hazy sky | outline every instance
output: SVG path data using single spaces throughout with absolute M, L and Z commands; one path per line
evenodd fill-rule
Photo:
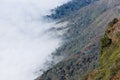
M 50 35 L 49 33 L 45 33 L 43 32 L 51 27 L 56 26 L 52 23 L 47 23 L 43 21 L 42 20 L 42 16 L 49 14 L 50 9 L 52 9 L 56 7 L 58 5 L 60 5 L 66 2 L 68 0 L 0 0 L 0 80 L 33 80 L 37 75 L 34 73 L 37 72 L 45 61 L 48 55 L 53 51 L 59 46 L 60 39 L 53 39 Z

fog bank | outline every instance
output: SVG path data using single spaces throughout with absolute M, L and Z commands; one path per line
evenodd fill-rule
M 38 72 L 41 67 L 42 69 L 43 65 L 43 64 L 51 53 L 52 52 L 58 47 L 61 40 L 59 39 L 54 38 L 48 33 L 45 31 L 52 27 L 55 26 L 54 23 L 48 23 L 44 21 L 43 20 L 43 16 L 50 14 L 50 10 L 55 8 L 55 7 L 64 3 L 68 1 L 66 0 L 0 0 L 0 80 L 33 80 L 38 76 L 36 72 Z

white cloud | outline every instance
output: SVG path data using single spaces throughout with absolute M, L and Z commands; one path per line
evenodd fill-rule
M 46 57 L 56 48 L 59 46 L 60 39 L 53 39 L 48 33 L 44 33 L 44 31 L 50 27 L 54 26 L 54 24 L 52 23 L 42 23 L 45 21 L 41 21 L 41 17 L 46 14 L 48 14 L 50 9 L 52 9 L 58 5 L 62 4 L 63 3 L 67 1 L 61 0 L 0 0 L 0 80 L 33 80 L 36 76 L 36 74 L 34 72 L 40 68 L 45 61 Z

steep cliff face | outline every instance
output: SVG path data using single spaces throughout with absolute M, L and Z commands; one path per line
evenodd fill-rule
M 68 22 L 68 24 L 64 27 L 59 27 L 55 29 L 59 32 L 64 30 L 66 31 L 65 33 L 61 35 L 64 41 L 60 48 L 57 49 L 56 52 L 53 53 L 53 55 L 59 57 L 59 56 L 63 56 L 64 58 L 62 61 L 55 65 L 38 78 L 35 80 L 82 80 L 82 77 L 87 73 L 88 73 L 98 67 L 99 63 L 99 59 L 100 55 L 99 53 L 101 53 L 99 48 L 100 46 L 100 40 L 104 34 L 105 31 L 107 27 L 107 24 L 116 17 L 120 17 L 120 0 L 92 0 L 94 1 L 84 6 L 80 7 L 76 10 L 72 12 L 71 11 L 69 15 L 62 17 L 56 19 L 59 20 L 57 24 L 63 23 L 64 22 Z M 81 4 L 81 0 L 77 2 Z M 54 16 L 59 16 L 56 14 L 54 14 Z M 111 41 L 111 40 L 107 42 L 110 43 Z M 59 7 L 56 9 L 59 10 Z M 70 4 L 66 4 L 64 5 L 68 5 Z M 90 0 L 85 0 L 88 1 Z M 60 9 L 61 11 L 61 8 Z
M 90 73 L 87 79 L 85 80 L 120 80 L 120 20 L 114 19 L 109 25 L 108 29 L 106 31 L 104 36 L 101 40 L 101 52 L 100 56 L 99 67 Z

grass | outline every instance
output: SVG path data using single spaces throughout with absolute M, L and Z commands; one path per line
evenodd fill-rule
M 92 74 L 93 76 L 92 75 L 92 80 L 120 80 L 120 73 L 119 75 L 120 71 L 120 34 L 119 29 L 117 33 L 114 33 L 114 30 L 111 35 L 111 32 L 108 31 L 111 31 L 110 28 L 111 30 L 114 25 L 115 24 L 119 21 L 115 18 L 112 22 L 110 22 L 109 26 L 108 24 L 108 29 L 106 31 L 104 36 L 101 40 L 100 48 L 101 50 L 101 54 L 99 62 L 99 67 L 95 70 L 99 71 L 97 72 L 94 71 L 90 72 L 89 76 L 90 75 Z M 116 35 L 116 37 L 113 37 L 111 38 L 109 37 L 113 35 Z M 113 41 L 113 39 L 118 39 L 115 41 Z M 84 79 L 87 80 L 89 79 Z M 113 26 L 110 26 L 111 25 Z
M 109 33 L 105 33 L 105 35 L 101 40 L 101 44 L 100 48 L 101 46 L 101 51 L 100 62 L 98 70 L 99 72 L 94 76 L 93 80 L 113 80 L 113 78 L 118 72 L 119 70 L 120 72 L 120 61 L 119 63 L 120 57 L 120 42 L 119 37 L 120 39 L 119 35 L 120 37 L 120 33 L 119 31 L 116 35 L 116 38 L 118 38 L 118 41 L 112 42 L 111 41 L 110 43 L 110 39 L 111 38 L 107 37 L 111 35 Z M 113 23 L 116 23 L 116 19 L 115 20 L 114 18 Z M 111 34 L 114 35 L 114 34 L 115 33 Z M 112 38 L 111 40 L 112 41 Z

